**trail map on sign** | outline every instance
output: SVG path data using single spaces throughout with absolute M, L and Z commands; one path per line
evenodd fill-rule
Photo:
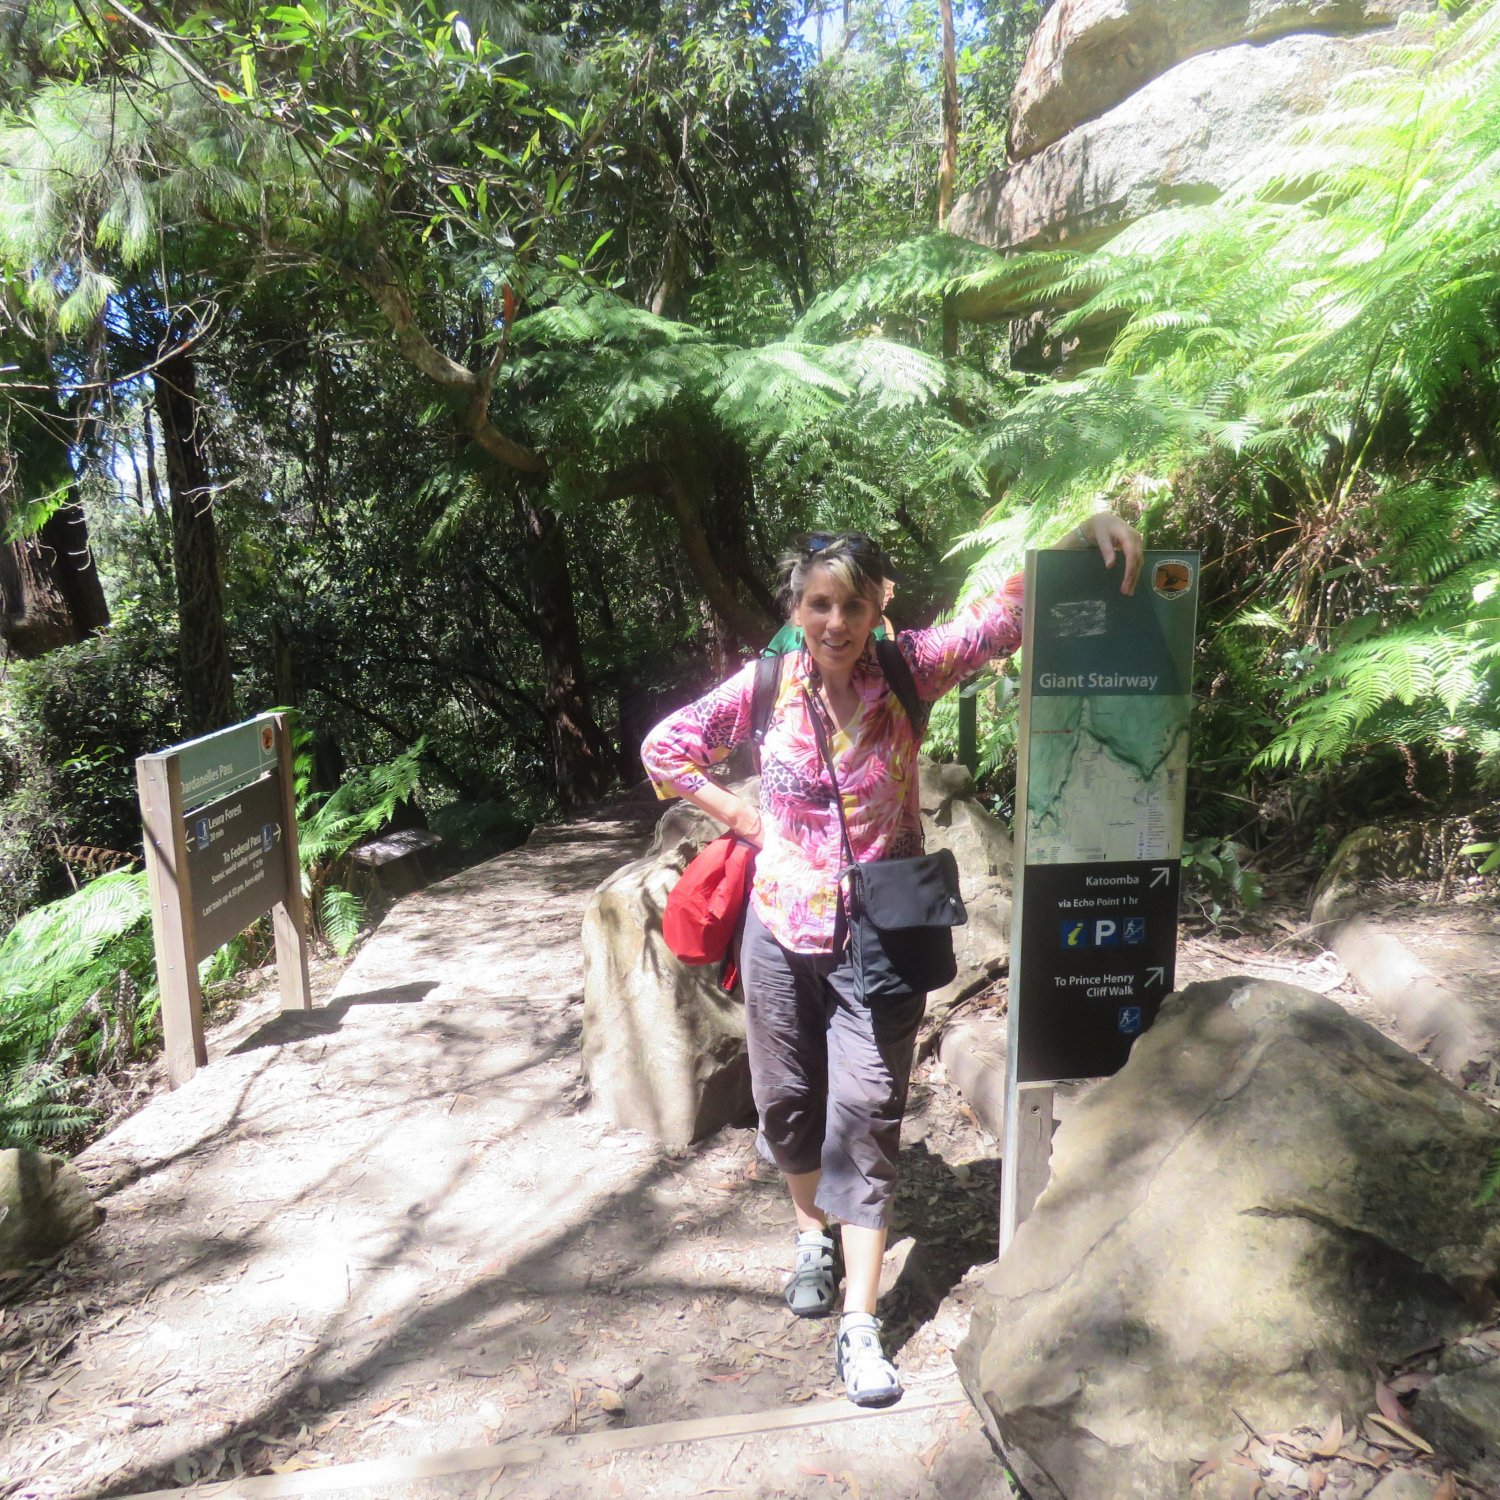
M 1087 696 L 1035 697 L 1032 702 L 1026 834 L 1028 864 L 1102 863 L 1179 857 L 1181 850 L 1184 783 L 1187 769 L 1189 699 L 1178 696 L 1124 696 L 1104 693 Z

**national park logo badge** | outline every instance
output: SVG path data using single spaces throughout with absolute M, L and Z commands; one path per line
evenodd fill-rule
M 1152 588 L 1157 595 L 1168 599 L 1184 597 L 1191 592 L 1193 581 L 1193 569 L 1190 561 L 1179 559 L 1170 559 L 1155 563 L 1152 574 Z
M 274 729 L 272 724 L 266 723 L 261 726 L 260 735 L 261 748 L 264 753 L 270 753 L 274 748 Z

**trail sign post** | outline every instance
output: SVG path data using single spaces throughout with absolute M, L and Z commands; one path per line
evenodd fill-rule
M 1197 553 L 1149 551 L 1134 595 L 1119 594 L 1119 572 L 1103 570 L 1093 550 L 1028 553 L 1016 810 L 1016 887 L 1014 892 L 1000 1248 L 1004 1251 L 1047 1179 L 1054 1081 L 1106 1076 L 1118 1070 L 1174 985 L 1178 903 L 1199 564 Z
M 267 715 L 136 760 L 169 1081 L 176 1088 L 206 1061 L 198 967 L 201 960 L 268 911 L 272 917 L 283 1010 L 310 1008 L 305 916 L 301 888 L 289 733 L 284 715 Z

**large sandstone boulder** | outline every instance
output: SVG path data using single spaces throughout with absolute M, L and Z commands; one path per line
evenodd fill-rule
M 28 1150 L 10 1149 L 0 1151 L 0 1270 L 18 1269 L 30 1262 L 54 1254 L 96 1227 L 105 1217 L 92 1200 L 81 1172 L 58 1156 Z
M 1404 11 L 1428 8 L 1429 0 L 1058 0 L 1039 23 L 1012 97 L 1010 145 L 1013 161 L 1027 159 L 1086 121 L 1095 119 L 1182 61 L 1210 50 L 1243 42 L 1264 42 L 1296 31 L 1357 32 L 1387 25 Z
M 583 925 L 584 983 L 583 1061 L 593 1095 L 616 1123 L 641 1130 L 670 1144 L 683 1144 L 753 1114 L 745 1049 L 742 1000 L 719 989 L 715 968 L 685 966 L 665 947 L 660 920 L 670 890 L 689 861 L 720 830 L 708 817 L 679 802 L 663 815 L 650 852 L 606 880 L 590 901 Z M 952 849 L 959 866 L 970 923 L 954 932 L 959 971 L 954 983 L 929 998 L 934 1005 L 946 1004 L 980 987 L 1004 971 L 1008 962 L 1013 847 L 1005 827 L 975 801 L 972 778 L 963 767 L 922 761 L 920 796 L 927 847 Z
M 1374 43 L 1370 36 L 1328 37 L 1301 33 L 1261 45 L 1232 46 L 1189 59 L 1154 79 L 1101 117 L 1083 124 L 1035 155 L 991 176 L 955 204 L 948 226 L 953 233 L 1005 250 L 1088 246 L 1147 213 L 1172 204 L 1210 201 L 1244 173 L 1250 159 L 1302 117 L 1320 111 L 1338 80 L 1371 61 Z M 978 316 L 987 310 L 965 302 L 964 316 Z
M 584 989 L 583 1062 L 592 1092 L 616 1124 L 641 1130 L 668 1144 L 683 1145 L 753 1113 L 741 999 L 720 989 L 716 967 L 683 965 L 666 946 L 660 926 L 666 898 L 691 859 L 722 830 L 688 803 L 674 803 L 660 820 L 650 852 L 607 878 L 590 900 L 583 922 Z
M 1371 1402 L 1371 1365 L 1393 1364 L 1427 1342 L 1460 1334 L 1492 1296 L 1500 1271 L 1500 1205 L 1475 1207 L 1476 1187 L 1500 1135 L 1493 1115 L 1439 1075 L 1331 1002 L 1289 985 L 1237 979 L 1192 986 L 1169 1000 L 1122 1070 L 1085 1097 L 1055 1136 L 1051 1181 L 1005 1255 L 986 1278 L 957 1361 L 965 1387 L 1034 1500 L 1179 1500 L 1196 1461 L 1235 1432 L 1232 1413 L 1257 1431 L 1282 1431 L 1309 1419 L 1358 1418 Z

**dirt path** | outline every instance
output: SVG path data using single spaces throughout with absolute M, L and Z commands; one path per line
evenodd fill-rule
M 789 1239 L 781 1187 L 755 1160 L 749 1131 L 729 1130 L 683 1153 L 611 1128 L 585 1104 L 577 1063 L 581 1002 L 580 918 L 591 890 L 644 844 L 654 810 L 624 803 L 434 886 L 397 906 L 317 1011 L 267 1018 L 176 1093 L 160 1096 L 78 1159 L 109 1220 L 0 1310 L 0 1494 L 33 1500 L 130 1494 L 243 1474 L 287 1473 L 366 1460 L 795 1407 L 832 1399 L 831 1324 L 790 1320 L 776 1295 Z M 1007 1487 L 954 1384 L 947 1350 L 962 1330 L 931 1318 L 968 1266 L 994 1256 L 995 1157 L 956 1094 L 931 1067 L 916 1086 L 885 1308 L 914 1401 L 886 1416 L 658 1449 L 549 1447 L 488 1474 L 340 1489 L 339 1494 L 569 1497 L 627 1493 L 874 1496 L 1007 1495 Z

